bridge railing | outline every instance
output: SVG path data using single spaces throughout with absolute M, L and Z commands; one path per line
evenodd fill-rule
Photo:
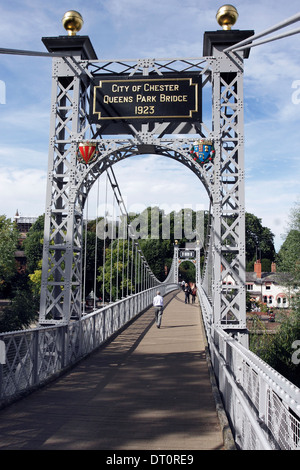
M 211 306 L 200 285 L 198 289 L 203 296 L 199 296 L 209 346 L 211 361 L 225 409 L 234 434 L 236 444 L 243 450 L 300 450 L 300 389 L 289 381 L 222 329 L 214 326 L 211 321 Z
M 153 298 L 157 289 L 164 295 L 178 288 L 177 284 L 171 283 L 159 285 L 106 306 L 92 313 L 85 315 L 79 320 L 63 325 L 58 325 L 0 334 L 0 406 L 7 404 L 16 398 L 33 390 L 55 377 L 100 346 L 115 333 L 145 309 L 152 305 Z

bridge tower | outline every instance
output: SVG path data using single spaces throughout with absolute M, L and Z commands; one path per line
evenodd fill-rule
M 207 248 L 206 266 L 201 283 L 212 306 L 212 324 L 231 332 L 247 344 L 245 300 L 245 212 L 244 189 L 243 60 L 249 56 L 249 50 L 237 52 L 223 52 L 227 47 L 251 36 L 253 31 L 230 30 L 237 18 L 236 9 L 228 5 L 219 10 L 217 18 L 223 30 L 204 33 L 203 57 L 191 59 L 140 59 L 136 61 L 99 61 L 88 37 L 75 35 L 81 29 L 82 18 L 76 11 L 69 12 L 63 20 L 69 36 L 50 37 L 42 39 L 48 51 L 62 57 L 53 57 L 51 121 L 46 206 L 40 312 L 40 325 L 64 323 L 81 316 L 81 299 L 83 210 L 89 191 L 101 173 L 118 161 L 131 156 L 143 154 L 159 154 L 179 161 L 195 173 L 207 191 L 211 206 L 210 227 L 210 243 Z M 103 106 L 101 90 L 109 97 L 110 85 L 115 80 L 131 84 L 132 102 L 136 99 L 132 89 L 144 83 L 144 92 L 150 91 L 149 83 L 168 84 L 168 90 L 179 90 L 180 96 L 172 91 L 172 106 L 149 107 L 141 106 L 114 109 Z M 197 138 L 212 142 L 214 147 L 214 158 L 202 161 L 190 152 Z M 78 149 L 81 143 L 88 141 L 96 147 L 96 157 L 88 162 L 79 158 Z M 203 122 L 203 89 L 211 88 L 212 122 Z M 230 289 L 224 283 L 228 273 L 234 281 Z M 175 82 L 177 88 L 170 87 Z M 179 96 L 189 97 L 183 100 Z
M 195 248 L 179 248 L 176 239 L 174 249 L 174 263 L 176 268 L 174 270 L 174 282 L 178 284 L 179 282 L 179 270 L 181 262 L 187 261 L 191 262 L 195 267 L 195 275 L 196 285 L 200 286 L 201 280 L 200 254 L 200 244 L 199 239 L 196 243 Z
M 206 292 L 211 300 L 213 308 L 213 324 L 231 333 L 247 346 L 248 336 L 246 324 L 245 249 L 245 219 L 244 154 L 244 108 L 243 91 L 244 59 L 249 57 L 250 49 L 233 53 L 223 52 L 229 47 L 252 36 L 254 31 L 231 30 L 238 17 L 236 9 L 230 5 L 226 5 L 218 10 L 217 19 L 224 30 L 204 33 L 204 41 L 203 52 L 204 56 L 212 56 L 212 74 L 213 130 L 216 153 L 214 172 L 214 183 L 211 196 L 212 211 L 211 215 L 210 250 L 205 261 L 212 264 L 208 269 L 211 279 Z M 234 282 L 227 285 L 226 279 L 229 274 Z

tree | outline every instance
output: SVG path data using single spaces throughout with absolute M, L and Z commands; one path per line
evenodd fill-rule
M 173 255 L 174 250 L 173 245 L 170 240 L 156 240 L 148 239 L 146 240 L 139 240 L 139 243 L 147 261 L 153 273 L 157 278 L 158 280 L 163 281 L 166 277 L 165 265 L 167 267 L 167 273 L 171 266 Z
M 260 334 L 256 336 L 255 331 L 255 327 L 252 331 L 250 349 L 273 368 L 282 375 L 299 387 L 300 385 L 300 366 L 299 359 L 295 357 L 295 346 L 299 345 L 300 331 L 300 309 L 298 308 L 286 316 L 282 316 L 281 323 L 275 334 L 271 335 L 265 330 L 265 334 Z M 266 329 L 265 328 L 260 321 L 260 330 Z
M 0 294 L 4 295 L 9 289 L 11 280 L 16 270 L 15 252 L 17 247 L 18 233 L 14 224 L 10 219 L 7 219 L 5 215 L 0 215 Z
M 297 278 L 299 275 L 300 248 L 300 231 L 292 229 L 288 234 L 279 251 L 278 256 L 278 262 L 279 270 L 283 272 L 288 272 L 292 274 Z
M 290 229 L 292 229 L 300 231 L 300 201 L 299 201 L 295 203 L 295 207 L 291 209 L 290 214 Z
M 36 320 L 38 316 L 38 298 L 34 297 L 29 288 L 23 289 L 18 289 L 15 296 L 12 300 L 11 304 L 3 309 L 3 310 L 0 314 L 0 332 L 4 332 L 15 331 L 20 330 L 24 328 L 28 328 L 32 322 Z
M 83 243 L 84 251 L 83 260 L 85 272 L 85 291 L 84 296 L 86 297 L 94 288 L 94 280 L 97 273 L 95 270 L 95 265 L 96 263 L 96 268 L 103 265 L 103 241 L 99 238 L 96 239 L 96 225 L 95 221 L 88 222 L 87 230 L 84 230 L 83 239 Z
M 21 272 L 16 272 L 12 278 L 11 300 L 10 304 L 2 309 L 0 313 L 0 332 L 5 332 L 19 330 L 29 327 L 31 323 L 35 321 L 38 317 L 39 293 L 34 292 L 31 288 L 31 282 L 27 273 Z
M 254 262 L 258 259 L 264 260 L 264 264 L 263 269 L 266 271 L 270 271 L 271 263 L 275 260 L 276 254 L 274 243 L 274 235 L 269 228 L 263 226 L 261 220 L 254 215 L 250 213 L 246 213 L 246 256 L 247 270 L 252 271 L 254 266 Z
M 300 281 L 300 203 L 297 203 L 290 213 L 290 217 L 287 231 L 285 240 L 282 245 L 279 251 L 277 260 L 278 264 L 279 270 L 290 274 L 290 284 L 293 284 L 294 286 L 299 285 Z
M 181 280 L 183 280 L 188 283 L 193 282 L 193 284 L 196 280 L 196 270 L 194 265 L 189 261 L 183 261 L 180 265 L 179 270 L 179 274 L 181 278 Z
M 42 258 L 43 248 L 44 226 L 44 215 L 38 217 L 36 221 L 30 228 L 26 238 L 23 243 L 23 246 L 26 258 L 26 266 L 29 273 L 33 273 L 35 270 L 39 269 L 39 263 Z
M 106 302 L 111 300 L 114 301 L 120 299 L 128 294 L 135 293 L 134 284 L 131 274 L 134 265 L 131 246 L 128 246 L 128 240 L 115 240 L 105 251 L 105 262 L 103 267 L 103 265 L 98 268 L 99 275 L 97 278 L 98 282 L 102 284 L 102 288 L 100 294 L 102 298 L 103 285 L 104 283 L 104 301 Z
M 289 224 L 286 234 L 286 238 L 278 254 L 277 260 L 279 271 L 283 272 L 287 287 L 292 287 L 293 296 L 290 300 L 292 307 L 288 314 L 282 316 L 280 326 L 275 335 L 263 335 L 260 339 L 259 343 L 252 345 L 254 353 L 256 353 L 272 367 L 289 380 L 299 387 L 300 385 L 300 365 L 298 357 L 295 357 L 295 345 L 299 345 L 300 331 L 300 295 L 299 291 L 300 279 L 300 206 L 298 203 L 295 208 L 291 211 Z
M 41 289 L 42 269 L 42 260 L 40 260 L 38 264 L 37 270 L 36 268 L 34 271 L 34 272 L 29 274 L 30 283 L 30 287 L 33 294 L 36 297 L 40 296 Z

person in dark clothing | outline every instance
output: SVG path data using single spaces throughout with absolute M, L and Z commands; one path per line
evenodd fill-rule
M 184 287 L 185 299 L 185 304 L 190 303 L 190 299 L 191 289 L 187 282 Z
M 193 305 L 195 302 L 197 292 L 197 288 L 195 284 L 194 284 L 191 290 L 192 300 Z

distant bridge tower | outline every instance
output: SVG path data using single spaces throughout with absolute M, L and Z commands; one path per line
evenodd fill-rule
M 199 240 L 196 244 L 195 248 L 179 248 L 176 240 L 175 242 L 174 251 L 174 261 L 175 265 L 174 274 L 174 282 L 179 284 L 179 271 L 181 263 L 185 261 L 189 261 L 194 265 L 195 269 L 195 281 L 198 286 L 200 285 L 201 281 L 200 257 L 200 247 Z

